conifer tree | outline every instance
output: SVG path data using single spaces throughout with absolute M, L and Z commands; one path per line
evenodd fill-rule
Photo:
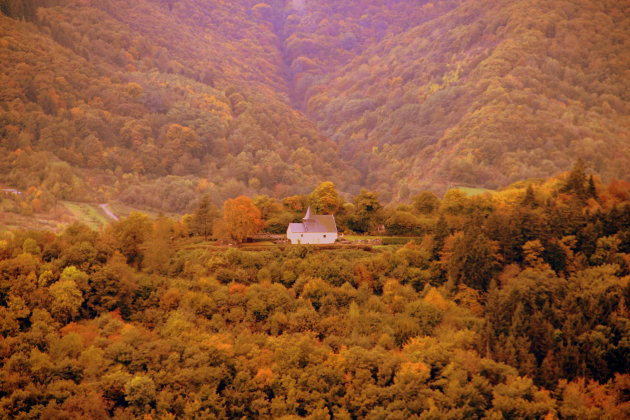
M 586 185 L 586 172 L 585 165 L 582 159 L 578 159 L 574 165 L 566 180 L 562 190 L 564 192 L 573 194 L 580 199 L 585 199 L 587 195 Z
M 531 184 L 527 187 L 525 195 L 521 203 L 522 206 L 533 207 L 537 205 L 537 203 L 534 191 L 532 186 Z
M 213 205 L 209 196 L 205 194 L 201 199 L 193 215 L 192 222 L 192 230 L 194 234 L 204 237 L 204 240 L 208 240 L 209 235 L 211 234 L 214 221 L 219 217 L 219 211 L 216 206 Z
M 591 174 L 588 179 L 588 183 L 587 192 L 588 197 L 591 198 L 597 199 L 598 197 L 597 190 L 594 182 L 594 178 Z

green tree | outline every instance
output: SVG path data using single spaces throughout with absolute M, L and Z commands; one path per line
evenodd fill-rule
M 535 207 L 537 204 L 537 202 L 533 187 L 530 183 L 527 187 L 526 192 L 521 202 L 521 205 L 524 206 Z
M 354 213 L 349 221 L 349 227 L 354 231 L 363 233 L 374 230 L 379 221 L 381 214 L 382 206 L 379 201 L 377 193 L 363 189 L 354 199 Z
M 41 254 L 41 250 L 36 241 L 32 238 L 28 238 L 24 240 L 22 247 L 23 252 L 26 253 L 37 256 Z
M 81 291 L 86 291 L 88 287 L 88 275 L 84 272 L 80 270 L 73 266 L 69 266 L 65 268 L 61 274 L 60 280 L 70 280 L 74 282 Z
M 447 273 L 450 285 L 454 287 L 462 283 L 479 290 L 487 290 L 491 280 L 500 267 L 497 250 L 497 244 L 489 239 L 482 233 L 478 227 L 470 226 L 464 233 L 453 238 L 452 251 L 448 259 L 447 269 Z
M 390 234 L 397 235 L 414 235 L 420 233 L 421 226 L 417 216 L 410 212 L 404 211 L 395 211 L 385 222 L 385 227 Z
M 218 208 L 212 203 L 210 198 L 208 195 L 204 195 L 201 199 L 196 209 L 193 214 L 191 222 L 191 229 L 194 234 L 204 237 L 204 240 L 208 240 L 208 236 L 212 234 L 212 228 L 215 221 L 220 215 Z
M 253 200 L 254 205 L 261 211 L 261 215 L 262 219 L 266 221 L 282 213 L 282 205 L 275 199 L 266 195 L 257 195 Z
M 412 197 L 413 206 L 416 211 L 421 214 L 433 214 L 439 207 L 440 202 L 438 197 L 432 192 L 426 191 Z

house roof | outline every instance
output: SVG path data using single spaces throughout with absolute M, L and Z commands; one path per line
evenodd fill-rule
M 288 230 L 295 233 L 305 233 L 306 231 L 303 223 L 290 223 L 289 226 Z
M 302 223 L 290 223 L 288 229 L 289 230 L 295 233 L 337 233 L 336 223 L 333 215 L 312 215 L 309 207 Z

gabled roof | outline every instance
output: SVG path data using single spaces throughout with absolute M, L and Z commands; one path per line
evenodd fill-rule
M 303 225 L 305 225 L 307 232 L 337 232 L 336 223 L 333 215 L 313 215 L 309 220 L 304 222 Z
M 288 230 L 295 233 L 305 233 L 306 231 L 303 223 L 290 223 L 289 226 Z
M 298 233 L 337 233 L 336 223 L 333 215 L 312 215 L 309 207 L 302 223 L 290 223 L 288 228 L 291 232 Z

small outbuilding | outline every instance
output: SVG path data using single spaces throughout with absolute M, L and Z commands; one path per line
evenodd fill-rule
M 290 223 L 287 230 L 287 237 L 291 242 L 291 244 L 331 244 L 335 242 L 338 236 L 338 233 L 335 220 L 334 215 L 317 215 L 311 214 L 311 209 L 309 207 L 301 223 Z

